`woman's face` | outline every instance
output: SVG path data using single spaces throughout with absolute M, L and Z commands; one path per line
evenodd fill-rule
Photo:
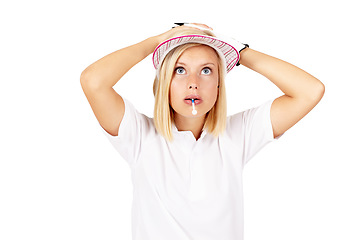
M 199 117 L 203 118 L 205 114 L 211 110 L 217 100 L 218 94 L 219 71 L 218 66 L 218 56 L 214 49 L 205 45 L 201 45 L 189 48 L 183 52 L 176 63 L 175 68 L 170 86 L 170 104 L 175 112 L 175 117 L 180 116 L 194 118 Z M 195 99 L 195 107 L 197 111 L 196 115 L 192 115 L 192 103 L 191 99 Z

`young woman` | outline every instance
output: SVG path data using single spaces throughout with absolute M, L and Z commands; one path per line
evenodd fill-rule
M 237 50 L 225 39 L 215 38 L 211 28 L 203 24 L 189 25 L 185 24 L 131 46 L 121 49 L 102 58 L 85 69 L 81 76 L 81 85 L 94 113 L 107 137 L 131 168 L 134 188 L 132 215 L 132 229 L 133 239 L 144 240 L 221 240 L 243 240 L 242 168 L 263 146 L 279 137 L 314 108 L 324 94 L 324 86 L 319 80 L 302 70 L 288 63 L 244 46 Z M 225 75 L 237 64 L 241 64 L 263 75 L 278 87 L 285 95 L 255 108 L 226 117 Z M 130 102 L 116 93 L 113 87 L 125 73 L 152 52 L 156 75 L 153 89 L 155 97 L 154 118 L 150 118 L 138 112 Z

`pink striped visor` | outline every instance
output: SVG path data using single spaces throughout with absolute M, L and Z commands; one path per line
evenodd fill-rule
M 186 35 L 172 38 L 167 40 L 159 45 L 157 47 L 153 53 L 153 58 L 152 56 L 154 66 L 158 73 L 159 68 L 161 65 L 166 55 L 173 49 L 181 45 L 189 43 L 198 43 L 203 44 L 209 46 L 213 48 L 217 51 L 221 58 L 225 62 L 227 72 L 229 72 L 238 62 L 240 58 L 239 52 L 231 45 L 217 38 L 209 36 L 199 35 Z

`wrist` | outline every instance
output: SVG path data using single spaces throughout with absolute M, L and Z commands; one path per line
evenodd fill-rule
M 154 37 L 150 37 L 146 39 L 143 42 L 139 43 L 143 46 L 142 47 L 146 53 L 146 55 L 151 54 L 156 48 L 160 43 L 159 44 L 159 40 L 157 36 L 152 36 Z
M 245 54 L 244 54 L 248 49 L 249 51 L 249 45 L 247 44 L 243 44 L 244 46 L 243 48 L 239 50 L 240 57 L 239 62 L 235 65 L 238 66 L 240 65 L 243 64 L 242 61 L 243 58 Z
M 162 42 L 161 38 L 162 39 L 160 35 L 157 35 L 149 38 L 152 42 L 153 40 L 153 42 L 155 46 L 156 44 L 155 49 L 156 47 L 157 46 Z

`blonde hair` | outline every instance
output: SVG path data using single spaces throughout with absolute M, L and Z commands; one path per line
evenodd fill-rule
M 198 43 L 191 43 L 178 46 L 170 51 L 165 58 L 160 68 L 159 74 L 155 78 L 153 86 L 153 92 L 155 97 L 154 116 L 154 123 L 157 130 L 166 140 L 171 141 L 172 139 L 172 126 L 174 119 L 174 111 L 170 105 L 169 94 L 171 81 L 173 76 L 175 65 L 178 59 L 184 51 L 192 47 L 202 45 Z M 218 58 L 219 80 L 218 97 L 212 109 L 206 114 L 204 128 L 211 134 L 216 137 L 224 131 L 226 126 L 226 122 L 227 110 L 225 85 L 224 83 L 226 72 L 224 63 L 216 51 Z M 179 35 L 188 35 L 193 34 L 204 35 L 205 32 L 194 29 L 186 29 Z M 213 36 L 213 34 L 207 33 L 205 34 L 208 35 Z

